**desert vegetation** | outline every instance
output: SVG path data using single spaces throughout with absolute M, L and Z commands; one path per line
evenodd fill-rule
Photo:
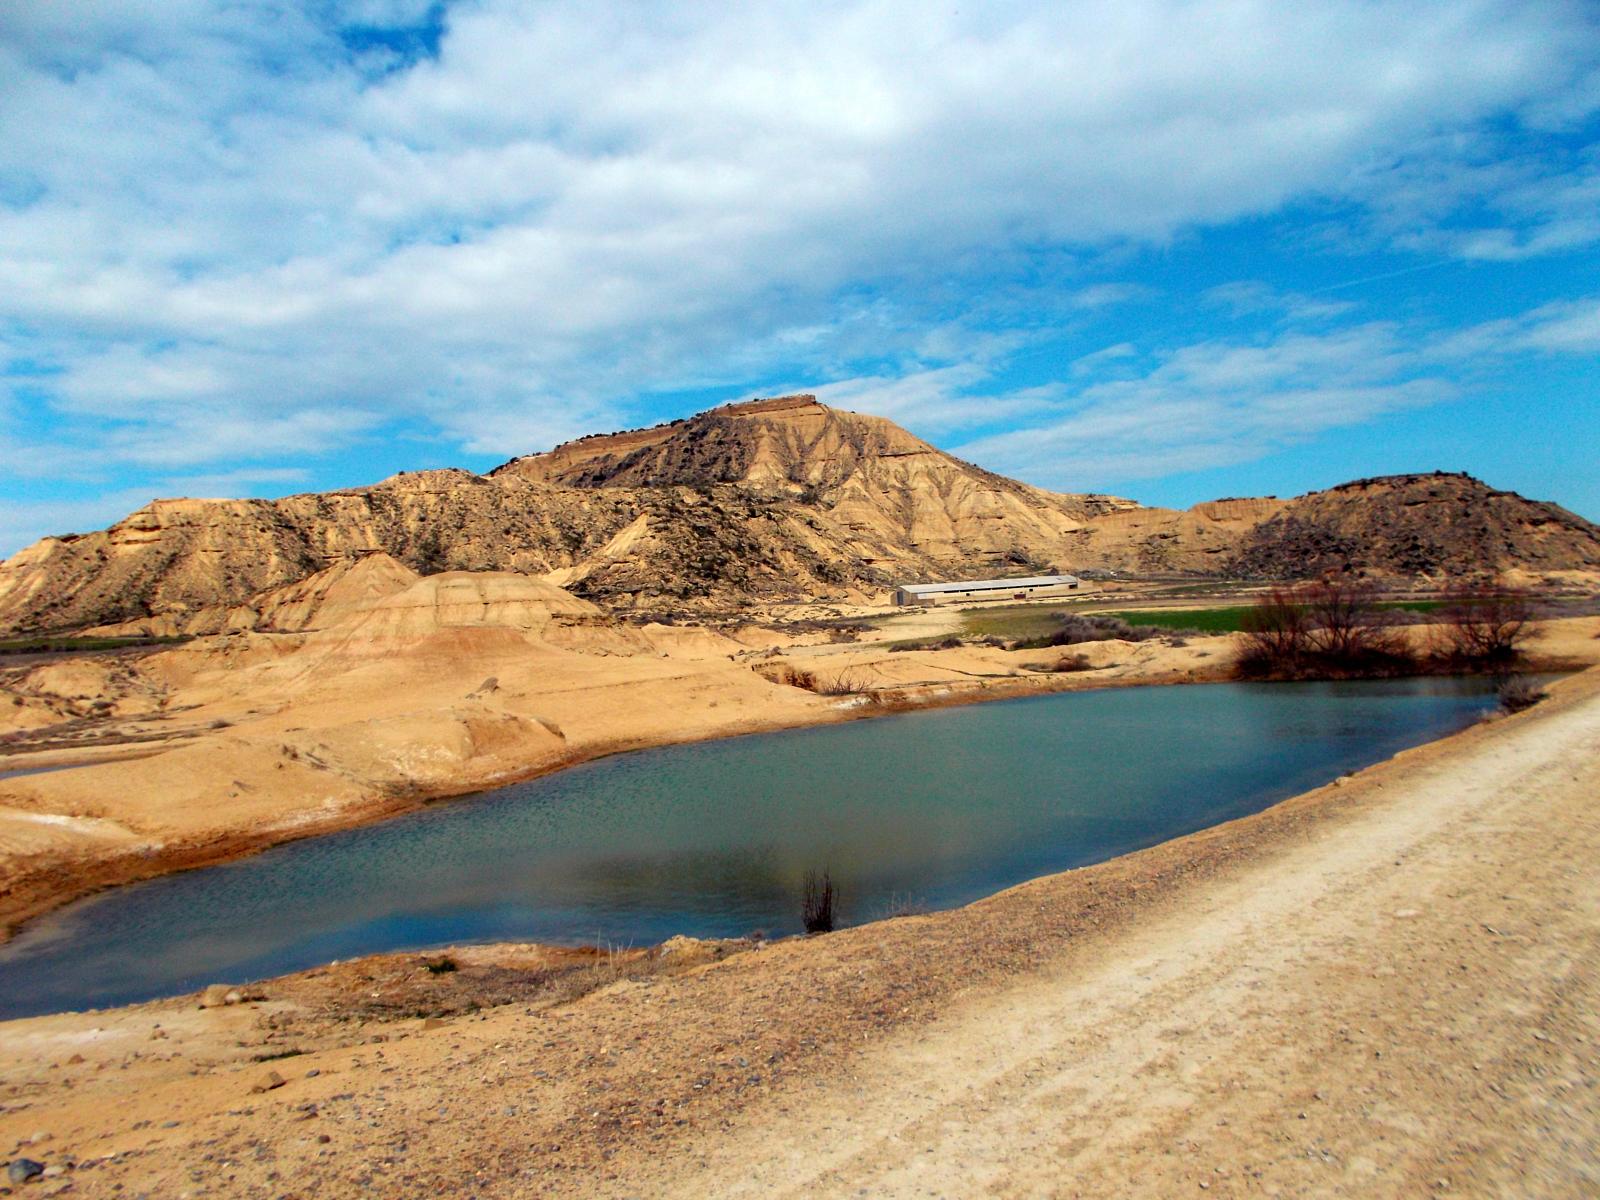
M 1506 676 L 1500 680 L 1496 691 L 1499 708 L 1506 713 L 1517 713 L 1532 707 L 1547 697 L 1546 693 L 1537 683 L 1522 676 Z
M 1470 664 L 1491 666 L 1509 664 L 1515 660 L 1532 631 L 1533 608 L 1528 596 L 1515 592 L 1497 592 L 1487 589 L 1467 589 L 1456 592 L 1441 610 L 1440 639 L 1437 652 L 1448 658 Z
M 1380 677 L 1431 671 L 1507 671 L 1517 663 L 1531 631 L 1532 606 L 1521 593 L 1467 588 L 1425 609 L 1398 609 L 1378 602 L 1369 583 L 1331 576 L 1312 583 L 1271 589 L 1244 615 L 1238 671 L 1243 677 L 1273 679 Z M 1431 636 L 1418 639 L 1407 636 L 1402 627 L 1419 622 L 1419 611 L 1432 613 Z
M 1120 617 L 1102 614 L 1088 615 L 1070 613 L 1058 615 L 1055 628 L 1041 636 L 1020 640 L 1012 644 L 1012 649 L 1038 649 L 1114 640 L 1138 642 L 1171 635 L 1177 631 L 1146 625 L 1131 625 Z
M 806 933 L 811 934 L 832 932 L 835 926 L 836 891 L 829 871 L 825 869 L 819 873 L 809 869 L 803 879 L 802 923 Z

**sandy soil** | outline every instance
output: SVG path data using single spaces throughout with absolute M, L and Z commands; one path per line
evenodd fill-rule
M 1600 903 L 1592 868 L 1600 849 L 1600 671 L 1562 681 L 1542 706 L 1417 750 L 1252 817 L 1089 869 L 1043 879 L 954 912 L 888 920 L 821 938 L 745 947 L 686 946 L 595 968 L 596 990 L 566 986 L 537 947 L 461 952 L 460 971 L 433 975 L 415 955 L 366 960 L 264 985 L 260 999 L 200 1010 L 192 999 L 0 1025 L 0 1147 L 62 1170 L 29 1192 L 177 1196 L 1112 1195 L 1593 1196 L 1600 1181 Z

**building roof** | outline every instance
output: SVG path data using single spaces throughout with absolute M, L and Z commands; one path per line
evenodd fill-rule
M 1079 578 L 1071 575 L 1053 575 L 1047 576 L 971 581 L 951 583 L 899 584 L 898 589 L 913 594 L 934 594 L 980 590 L 1003 590 L 1077 583 Z

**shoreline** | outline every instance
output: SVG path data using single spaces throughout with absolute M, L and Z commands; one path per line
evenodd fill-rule
M 1235 1194 L 1211 1164 L 1253 1162 L 1288 1193 L 1319 1190 L 1282 1172 L 1330 1168 L 1298 1146 L 1302 1136 L 1330 1138 L 1342 1161 L 1379 1147 L 1402 1158 L 1384 1195 L 1460 1170 L 1454 1122 L 1515 1132 L 1525 1119 L 1505 1107 L 1524 1055 L 1581 1043 L 1541 1005 L 1537 1024 L 1511 1016 L 1537 978 L 1560 992 L 1560 972 L 1529 972 L 1530 955 L 1564 954 L 1574 914 L 1559 887 L 1582 887 L 1595 822 L 1571 823 L 1588 794 L 1570 755 L 1592 736 L 1600 670 L 1554 682 L 1548 699 L 1529 711 L 1476 724 L 1253 814 L 1089 867 L 1034 879 L 955 910 L 876 921 L 818 938 L 796 937 L 659 976 L 616 974 L 596 991 L 542 1005 L 515 998 L 426 1018 L 375 999 L 399 965 L 430 988 L 417 954 L 362 960 L 265 984 L 265 1000 L 199 1010 L 189 998 L 0 1025 L 27 1064 L 0 1104 L 0 1141 L 48 1130 L 43 1157 L 74 1159 L 99 1185 L 171 1191 L 203 1150 L 239 1172 L 235 1193 L 253 1195 L 286 1166 L 321 1196 L 369 1195 L 374 1182 L 420 1195 L 519 1195 L 531 1170 L 552 1195 L 845 1194 L 925 1144 L 916 1125 L 876 1130 L 957 1103 L 955 1137 L 970 1140 L 993 1119 L 1007 1130 L 1007 1170 L 1062 1170 L 1052 1155 L 1018 1151 L 1008 1113 L 1029 1110 L 1037 1076 L 1064 1081 L 1045 1091 L 1044 1137 L 1066 1135 L 1089 1194 L 1128 1194 L 1127 1186 L 1092 1187 L 1093 1172 L 1172 1173 Z M 1369 1122 L 1374 1090 L 1395 1113 L 1428 1115 L 1434 1124 L 1386 1139 Z M 1332 955 L 1331 967 L 1281 997 L 1276 972 L 1303 972 Z M 1531 851 L 1542 837 L 1567 849 L 1558 869 Z M 1103 1122 L 1138 1146 L 1102 1145 L 1089 1122 Z M 1318 871 L 1345 880 L 1339 892 L 1305 891 Z M 432 1118 L 444 1106 L 473 1114 L 469 1129 Z M 257 1096 L 250 1087 L 272 1067 L 285 1082 Z M 1218 1148 L 1172 1157 L 1173 1138 Z M 1128 1120 L 1127 1107 L 1192 1126 Z M 1371 1195 L 1372 1176 L 1336 1177 Z M 879 1148 L 862 1160 L 853 1148 L 870 1135 Z M 1206 990 L 1219 971 L 1233 990 Z M 1531 1194 L 1493 1186 L 1472 1194 Z M 1567 759 L 1538 757 L 1565 744 Z
M 172 846 L 152 855 L 134 849 L 84 870 L 79 863 L 78 878 L 57 882 L 50 877 L 70 867 L 51 868 L 30 895 L 31 877 L 25 875 L 0 898 L 0 946 L 11 940 L 25 924 L 78 900 L 122 885 L 236 861 L 282 845 L 372 825 L 436 805 L 473 797 L 614 756 L 645 750 L 783 732 L 867 719 L 1065 692 L 1120 688 L 1240 682 L 1219 670 L 1215 675 L 1095 680 L 1045 674 L 965 685 L 942 683 L 891 689 L 894 699 L 848 704 L 798 714 L 795 720 L 756 722 L 731 721 L 723 727 L 674 738 L 643 738 L 588 746 L 568 757 L 505 773 L 491 782 L 417 789 L 405 795 L 375 796 L 326 818 L 283 828 L 244 833 L 194 846 Z M 62 765 L 91 766 L 153 756 L 114 755 Z
M 149 871 L 132 878 L 118 877 L 121 863 L 110 863 L 103 883 L 77 878 L 78 892 L 45 894 L 35 912 L 15 922 L 0 939 L 1 946 L 29 923 L 88 897 L 126 884 L 237 861 L 292 842 L 375 825 L 440 804 L 477 797 L 614 756 L 670 746 L 785 733 L 872 718 L 907 715 L 990 702 L 1019 701 L 1069 693 L 1188 684 L 1340 683 L 1360 680 L 1258 680 L 1224 674 L 1204 679 L 1147 678 L 1093 681 L 1054 674 L 1016 680 L 1004 688 L 983 687 L 911 701 L 863 704 L 835 709 L 833 719 L 738 729 L 676 740 L 597 749 L 559 764 L 548 764 L 491 786 L 435 796 L 407 796 L 364 810 L 345 810 L 326 828 L 300 826 L 288 837 L 248 835 L 192 848 L 179 848 L 165 856 L 134 858 L 129 865 Z M 495 945 L 492 940 L 377 952 L 362 957 L 402 956 L 473 945 Z M 1526 664 L 1520 673 L 1559 676 L 1570 674 L 1547 662 Z M 540 943 L 549 950 L 591 950 L 592 944 L 575 941 Z M 1394 678 L 1485 678 L 1484 674 L 1434 672 Z M 1449 740 L 1465 730 L 1458 730 L 1399 753 Z
M 680 736 L 621 739 L 590 744 L 562 757 L 462 785 L 416 786 L 398 794 L 373 794 L 326 817 L 296 820 L 291 824 L 235 833 L 194 844 L 171 844 L 153 853 L 142 845 L 89 862 L 64 862 L 21 873 L 0 896 L 0 946 L 9 942 L 29 923 L 80 900 L 114 888 L 169 875 L 223 865 L 290 843 L 373 825 L 441 804 L 476 796 L 617 755 L 644 750 L 782 732 L 881 717 L 1076 691 L 1229 683 L 1318 682 L 1314 680 L 1240 679 L 1226 659 L 1206 669 L 1097 679 L 1076 673 L 1047 673 L 981 679 L 973 683 L 945 681 L 884 688 L 879 692 L 844 698 L 825 709 L 812 708 L 778 720 L 736 720 Z M 1565 657 L 1529 655 L 1517 670 L 1527 675 L 1580 673 L 1588 665 Z M 123 749 L 84 761 L 40 763 L 41 770 L 134 761 L 160 755 Z M 1481 672 L 1419 672 L 1394 678 L 1474 678 Z M 28 757 L 74 756 L 74 751 L 44 751 Z

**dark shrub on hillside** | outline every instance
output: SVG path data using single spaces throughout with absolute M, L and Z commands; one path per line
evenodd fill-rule
M 1094 669 L 1093 664 L 1086 655 L 1079 653 L 1062 655 L 1048 670 L 1058 673 L 1078 672 Z
M 803 927 L 808 934 L 831 932 L 835 926 L 835 912 L 836 894 L 829 871 L 825 870 L 820 873 L 807 870 L 803 883 L 802 917 Z
M 918 642 L 908 642 L 895 644 L 890 647 L 891 652 L 901 652 L 925 650 L 945 650 L 958 648 L 964 644 L 961 638 L 954 636 L 949 636 L 941 639 Z

